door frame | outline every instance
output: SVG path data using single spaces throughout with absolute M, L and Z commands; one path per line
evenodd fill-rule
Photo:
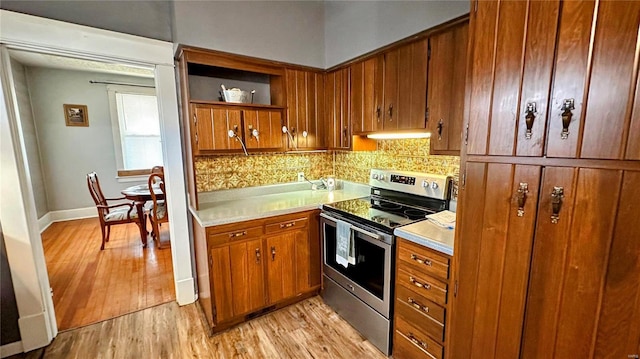
M 17 13 L 0 9 L 0 39 L 2 62 L 0 73 L 0 170 L 2 177 L 0 184 L 0 215 L 18 307 L 22 347 L 25 352 L 48 345 L 58 333 L 45 259 L 37 219 L 30 175 L 27 169 L 23 134 L 19 129 L 20 120 L 9 59 L 8 49 L 16 49 L 104 62 L 144 66 L 154 69 L 159 111 L 165 174 L 168 191 L 167 200 L 171 208 L 169 212 L 172 259 L 176 296 L 179 305 L 191 304 L 196 300 L 194 258 L 192 254 L 183 158 L 173 54 L 175 49 L 172 43 Z

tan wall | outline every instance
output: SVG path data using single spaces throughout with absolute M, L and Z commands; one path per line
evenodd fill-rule
M 429 139 L 409 139 L 407 140 L 379 140 L 377 151 L 358 152 L 344 151 L 294 154 L 259 154 L 247 156 L 239 155 L 215 156 L 203 157 L 196 160 L 196 179 L 199 192 L 283 183 L 297 181 L 297 172 L 304 172 L 307 179 L 314 180 L 324 176 L 333 175 L 340 179 L 367 184 L 370 168 L 391 169 L 442 174 L 458 176 L 460 160 L 458 156 L 429 156 Z

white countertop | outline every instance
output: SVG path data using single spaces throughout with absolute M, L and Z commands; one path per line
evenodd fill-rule
M 260 187 L 255 187 L 249 192 L 245 189 L 237 190 L 235 194 L 229 190 L 220 193 L 220 198 L 216 200 L 216 193 L 212 192 L 200 197 L 200 209 L 196 210 L 191 207 L 190 211 L 201 226 L 206 227 L 263 218 L 315 209 L 319 209 L 322 204 L 369 196 L 369 186 L 349 183 L 345 183 L 342 189 L 330 191 L 324 190 L 299 189 L 300 187 L 291 187 L 292 191 L 288 191 L 271 194 L 267 185 L 261 192 Z M 260 192 L 269 194 L 257 195 Z M 205 203 L 201 200 L 206 198 Z
M 398 236 L 424 246 L 448 255 L 453 256 L 454 236 L 455 230 L 441 227 L 427 220 L 418 222 L 394 229 L 394 235 Z

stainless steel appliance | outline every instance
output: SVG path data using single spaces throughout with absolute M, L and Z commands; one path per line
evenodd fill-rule
M 392 316 L 394 265 L 395 252 L 393 230 L 398 227 L 423 220 L 427 214 L 447 209 L 450 192 L 450 178 L 446 176 L 412 172 L 372 169 L 370 176 L 371 196 L 323 205 L 321 216 L 321 235 L 323 247 L 323 280 L 324 288 L 321 294 L 325 302 L 350 323 L 386 355 L 391 353 Z M 336 252 L 338 224 L 341 220 L 351 225 L 351 236 L 355 251 L 355 264 L 349 264 L 346 268 L 336 260 Z

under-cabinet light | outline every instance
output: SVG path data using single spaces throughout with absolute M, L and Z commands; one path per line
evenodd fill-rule
M 432 133 L 426 132 L 414 132 L 412 133 L 375 133 L 367 135 L 367 138 L 374 139 L 405 139 L 426 138 L 430 138 Z

